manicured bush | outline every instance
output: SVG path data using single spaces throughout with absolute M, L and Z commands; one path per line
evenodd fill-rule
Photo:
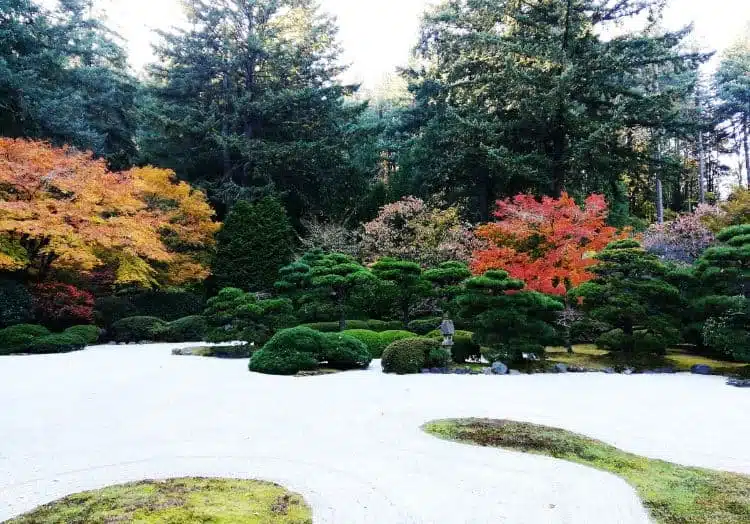
M 381 339 L 386 347 L 397 340 L 401 340 L 409 338 L 416 338 L 418 335 L 412 332 L 403 330 L 389 330 L 380 333 Z
M 356 369 L 366 369 L 369 365 L 372 359 L 369 351 L 365 343 L 351 336 L 341 333 L 329 333 L 324 335 L 326 340 L 325 358 L 328 367 L 341 370 Z
M 89 325 L 80 325 L 71 327 L 65 330 L 65 334 L 76 337 L 83 342 L 84 345 L 93 345 L 99 340 L 100 334 L 100 330 L 97 326 Z
M 357 339 L 365 344 L 372 358 L 380 358 L 384 349 L 385 349 L 386 345 L 378 332 L 367 330 L 354 329 L 342 332 L 343 334 Z
M 22 323 L 26 323 L 33 320 L 33 310 L 32 297 L 28 290 L 20 283 L 12 280 L 0 279 L 0 328 Z
M 445 368 L 449 365 L 451 358 L 450 353 L 441 347 L 439 348 L 435 348 L 430 350 L 426 358 L 425 367 L 430 368 Z
M 204 340 L 207 333 L 208 327 L 205 317 L 198 315 L 186 317 L 171 322 L 159 328 L 154 331 L 154 337 L 158 340 L 168 342 L 196 342 Z
M 35 339 L 28 344 L 27 352 L 34 354 L 51 354 L 64 353 L 78 351 L 84 348 L 87 345 L 79 334 L 64 332 L 49 335 Z
M 249 371 L 274 375 L 293 375 L 301 371 L 317 369 L 318 361 L 312 354 L 295 351 L 291 349 L 268 349 L 266 347 L 254 353 L 250 359 L 249 364 Z
M 635 331 L 632 336 L 627 336 L 622 329 L 614 329 L 602 335 L 596 339 L 596 345 L 601 348 L 611 351 L 636 352 L 638 353 L 660 355 L 665 354 L 668 347 L 676 342 L 677 335 L 673 332 L 669 335 L 641 330 Z
M 403 324 L 401 321 L 394 321 L 372 320 L 367 320 L 367 327 L 366 329 L 378 332 L 381 332 L 391 330 L 398 330 L 402 328 Z M 352 327 L 351 327 L 351 329 L 357 329 Z
M 91 293 L 68 284 L 55 282 L 39 284 L 32 288 L 34 311 L 35 317 L 38 322 L 53 329 L 64 329 L 71 326 L 92 323 L 94 319 L 94 298 Z
M 50 334 L 50 331 L 44 327 L 39 325 L 23 324 L 19 324 L 0 330 L 0 355 L 8 355 L 8 354 L 25 352 L 33 341 Z
M 382 363 L 383 371 L 387 373 L 407 374 L 418 373 L 425 367 L 429 356 L 432 351 L 440 349 L 440 343 L 434 339 L 418 337 L 394 341 L 384 351 L 382 357 Z
M 297 324 L 291 300 L 283 298 L 260 300 L 252 293 L 248 293 L 236 288 L 225 288 L 216 296 L 208 300 L 204 315 L 208 325 L 208 331 L 205 337 L 208 342 L 224 342 L 240 340 L 253 343 L 258 347 L 262 346 L 277 330 Z
M 268 197 L 254 203 L 240 201 L 236 203 L 227 217 L 221 230 L 217 235 L 217 250 L 212 270 L 217 288 L 231 287 L 240 288 L 246 291 L 259 291 L 271 289 L 277 277 L 279 269 L 292 260 L 295 243 L 295 235 L 285 209 L 279 201 L 273 198 Z
M 414 320 L 408 323 L 407 328 L 410 331 L 422 336 L 436 329 L 440 326 L 442 322 L 442 318 L 434 317 L 435 318 L 420 319 Z
M 137 342 L 154 340 L 157 334 L 168 325 L 167 323 L 160 319 L 154 317 L 136 316 L 119 320 L 112 325 L 108 332 L 108 338 L 113 341 L 118 342 Z
M 340 325 L 338 321 L 332 321 L 330 322 L 318 322 L 302 324 L 303 327 L 307 327 L 314 330 L 327 333 L 338 332 L 340 331 Z M 347 330 L 366 330 L 371 329 L 367 326 L 370 321 L 356 320 L 346 320 Z
M 481 347 L 473 341 L 473 333 L 468 331 L 457 330 L 454 335 L 453 340 L 454 344 L 450 349 L 450 354 L 453 361 L 457 363 L 464 363 L 470 359 L 478 359 L 481 355 Z M 443 340 L 443 334 L 438 330 L 433 330 L 425 336 L 441 341 Z

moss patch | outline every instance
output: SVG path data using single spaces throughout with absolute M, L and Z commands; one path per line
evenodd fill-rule
M 440 438 L 485 446 L 499 447 L 522 452 L 545 455 L 586 465 L 620 476 L 634 487 L 657 523 L 664 524 L 744 524 L 750 521 L 750 476 L 682 466 L 627 453 L 605 443 L 560 429 L 504 420 L 462 419 L 429 422 L 423 428 L 426 432 Z
M 587 344 L 574 346 L 574 353 L 570 354 L 563 347 L 549 347 L 546 351 L 549 362 L 585 367 L 590 369 L 621 368 L 627 366 L 631 366 L 637 369 L 650 369 L 671 367 L 678 371 L 690 371 L 691 367 L 697 364 L 704 364 L 709 366 L 713 369 L 715 374 L 733 376 L 750 376 L 750 365 L 735 362 L 723 361 L 689 353 L 683 350 L 675 349 L 668 351 L 666 357 L 648 356 L 629 360 L 625 360 L 625 355 L 611 353 L 605 350 L 598 349 L 595 345 Z
M 43 506 L 7 522 L 14 524 L 108 524 L 132 522 L 143 524 L 169 523 L 176 524 L 208 523 L 219 524 L 312 524 L 311 510 L 300 496 L 272 483 L 250 480 L 182 478 L 163 481 L 146 481 L 121 485 L 73 495 Z

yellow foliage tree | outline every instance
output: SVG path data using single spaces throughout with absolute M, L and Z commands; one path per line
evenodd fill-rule
M 179 284 L 205 278 L 208 273 L 203 259 L 214 243 L 214 234 L 221 225 L 213 221 L 214 214 L 203 193 L 176 179 L 173 171 L 149 167 L 132 169 L 124 172 L 109 172 L 104 161 L 94 159 L 90 153 L 84 153 L 68 148 L 55 148 L 40 142 L 0 138 L 0 271 L 27 271 L 33 277 L 43 279 L 52 269 L 66 269 L 87 272 L 105 263 L 116 266 L 117 284 L 154 285 Z

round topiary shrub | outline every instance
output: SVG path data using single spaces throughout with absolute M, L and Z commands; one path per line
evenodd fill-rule
M 154 334 L 155 338 L 167 342 L 196 342 L 203 341 L 207 335 L 208 325 L 204 316 L 197 315 L 182 318 L 171 322 L 155 331 Z
M 473 359 L 479 359 L 481 356 L 481 347 L 473 341 L 473 333 L 469 331 L 456 330 L 453 340 L 454 344 L 450 349 L 450 354 L 453 361 L 457 363 L 464 363 L 468 360 Z M 435 330 L 427 334 L 427 337 L 442 341 L 443 337 L 442 332 Z
M 14 353 L 18 353 L 25 352 L 31 343 L 37 339 L 49 335 L 50 331 L 44 327 L 39 325 L 23 324 L 19 324 L 0 330 L 0 355 L 8 355 Z
M 418 334 L 423 336 L 436 329 L 440 326 L 442 322 L 441 318 L 436 317 L 434 318 L 420 319 L 414 320 L 408 323 L 407 328 L 410 331 Z
M 99 340 L 100 334 L 100 330 L 97 326 L 89 325 L 72 326 L 65 330 L 64 334 L 76 337 L 85 345 L 93 345 Z
M 432 351 L 441 349 L 439 342 L 433 339 L 420 337 L 398 340 L 390 344 L 384 351 L 382 357 L 382 363 L 383 371 L 387 373 L 408 374 L 415 373 L 419 373 L 426 365 L 428 357 Z
M 366 369 L 369 365 L 372 359 L 366 344 L 354 337 L 339 333 L 330 333 L 325 335 L 326 341 L 325 359 L 328 367 L 341 370 L 356 369 Z
M 372 358 L 379 358 L 387 345 L 382 338 L 380 333 L 369 330 L 361 330 L 358 329 L 354 330 L 347 330 L 342 333 L 354 338 L 364 343 L 368 350 Z
M 166 327 L 168 324 L 159 318 L 151 317 L 136 316 L 122 319 L 114 323 L 109 330 L 109 338 L 116 342 L 140 342 L 154 339 L 158 333 Z
M 403 326 L 403 322 L 399 321 L 366 320 L 367 329 L 372 331 L 381 332 L 391 330 L 400 330 Z

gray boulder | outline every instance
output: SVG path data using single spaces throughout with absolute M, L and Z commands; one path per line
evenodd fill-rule
M 567 373 L 568 371 L 568 367 L 566 364 L 562 363 L 556 363 L 553 368 L 554 372 L 557 373 Z
M 701 375 L 711 375 L 713 371 L 711 367 L 707 365 L 703 364 L 695 364 L 690 369 L 691 373 Z
M 495 374 L 500 375 L 504 375 L 508 373 L 508 366 L 501 362 L 496 362 L 492 364 L 491 369 L 492 373 Z
M 730 378 L 727 382 L 727 386 L 728 385 L 740 388 L 750 388 L 750 379 L 749 379 Z
M 517 370 L 511 369 L 510 371 L 509 369 L 509 374 L 512 375 L 519 375 L 523 374 L 521 372 Z

